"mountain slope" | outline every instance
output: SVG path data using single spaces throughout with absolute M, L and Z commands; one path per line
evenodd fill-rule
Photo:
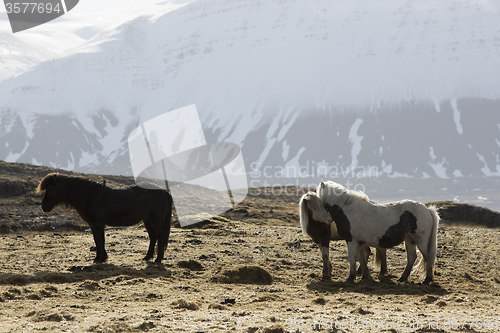
M 266 165 L 273 168 L 288 167 L 287 176 L 304 176 L 299 169 L 309 163 L 331 170 L 356 172 L 375 165 L 378 174 L 392 177 L 443 178 L 498 175 L 500 171 L 499 126 L 500 86 L 498 57 L 500 53 L 500 19 L 497 3 L 454 0 L 402 4 L 390 1 L 374 4 L 333 1 L 281 1 L 257 2 L 248 0 L 170 1 L 156 7 L 154 14 L 143 13 L 113 28 L 104 29 L 88 42 L 51 61 L 41 63 L 31 71 L 0 83 L 0 142 L 0 158 L 10 161 L 27 162 L 92 172 L 130 174 L 126 139 L 131 130 L 142 122 L 168 111 L 196 103 L 208 142 L 229 141 L 241 145 L 248 170 L 259 174 Z

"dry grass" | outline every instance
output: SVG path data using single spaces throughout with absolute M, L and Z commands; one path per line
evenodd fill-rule
M 402 245 L 388 251 L 389 276 L 379 276 L 373 270 L 371 282 L 358 280 L 352 284 L 345 284 L 348 273 L 347 249 L 343 242 L 331 243 L 332 281 L 321 281 L 322 261 L 318 247 L 302 234 L 298 222 L 297 205 L 300 192 L 274 197 L 261 191 L 247 197 L 238 208 L 190 229 L 173 228 L 164 266 L 142 261 L 149 243 L 145 230 L 140 226 L 126 229 L 106 231 L 106 248 L 110 257 L 106 264 L 91 264 L 96 253 L 89 250 L 94 244 L 91 233 L 80 231 L 88 227 L 72 212 L 41 213 L 39 196 L 28 194 L 0 199 L 0 215 L 3 233 L 0 237 L 0 319 L 2 332 L 199 332 L 233 331 L 238 332 L 373 332 L 378 330 L 363 326 L 355 329 L 347 325 L 353 322 L 413 323 L 422 321 L 426 326 L 421 329 L 384 329 L 379 332 L 497 332 L 498 328 L 477 326 L 485 321 L 500 320 L 500 234 L 497 229 L 486 228 L 496 217 L 488 212 L 488 223 L 472 218 L 475 208 L 468 208 L 467 222 L 466 228 L 459 220 L 454 226 L 443 222 L 439 231 L 439 242 L 435 281 L 428 286 L 421 285 L 421 278 L 411 275 L 408 283 L 396 282 L 406 263 L 406 254 Z M 339 329 L 314 326 L 314 322 L 347 324 Z M 455 329 L 445 326 L 448 319 L 458 319 L 465 328 Z M 443 203 L 450 219 L 456 206 Z M 38 175 L 33 170 L 28 173 L 36 184 Z M 441 321 L 438 328 L 427 326 L 437 320 Z
M 14 234 L 0 236 L 0 318 L 4 332 L 17 332 L 29 330 L 98 332 L 171 331 L 190 331 L 219 332 L 227 329 L 245 332 L 296 332 L 293 320 L 302 321 L 304 325 L 315 320 L 384 320 L 429 321 L 434 318 L 497 319 L 499 314 L 500 285 L 498 281 L 500 260 L 497 254 L 500 247 L 500 236 L 497 230 L 484 228 L 442 227 L 439 232 L 439 248 L 435 282 L 425 287 L 418 277 L 411 276 L 409 284 L 395 281 L 404 269 L 406 255 L 402 246 L 388 251 L 389 276 L 380 277 L 373 271 L 373 281 L 357 281 L 353 284 L 344 283 L 348 273 L 347 251 L 344 244 L 337 242 L 331 244 L 332 282 L 320 281 L 322 262 L 316 245 L 302 235 L 298 227 L 265 226 L 239 222 L 228 222 L 223 229 L 174 229 L 164 265 L 157 266 L 141 260 L 149 244 L 144 231 L 138 228 L 109 230 L 106 234 L 110 262 L 93 266 L 92 237 L 89 233 L 67 232 L 54 237 L 54 232 L 23 233 L 23 239 Z M 203 266 L 203 270 L 190 269 L 194 262 Z M 300 332 L 313 331 L 301 325 Z M 193 243 L 192 238 L 204 241 Z

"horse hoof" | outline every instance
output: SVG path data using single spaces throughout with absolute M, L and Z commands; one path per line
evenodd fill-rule
M 146 261 L 148 261 L 153 258 L 151 257 L 145 256 L 147 257 L 145 257 L 141 260 Z
M 403 283 L 403 282 L 407 282 L 408 279 L 406 278 L 400 277 L 402 278 L 400 278 L 396 281 Z
M 323 276 L 322 279 L 324 281 L 331 281 L 331 276 Z
M 430 283 L 431 281 L 432 283 L 432 278 L 426 278 L 423 282 L 423 284 L 428 286 Z
M 95 257 L 97 258 L 94 259 L 94 263 L 97 264 L 103 263 L 107 261 L 107 257 L 103 259 Z

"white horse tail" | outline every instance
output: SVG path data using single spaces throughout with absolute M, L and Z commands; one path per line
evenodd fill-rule
M 423 275 L 427 273 L 428 276 L 433 274 L 434 267 L 435 261 L 437 254 L 437 232 L 439 224 L 440 219 L 439 215 L 437 211 L 437 207 L 433 205 L 433 206 L 428 207 L 433 222 L 427 246 L 427 252 L 426 257 L 422 255 L 422 258 L 415 269 Z
M 428 253 L 429 258 L 426 264 L 426 270 L 433 270 L 434 268 L 435 261 L 437 254 L 437 233 L 439 225 L 440 218 L 436 206 L 430 206 L 429 210 L 432 216 L 433 224 L 431 233 L 428 245 Z

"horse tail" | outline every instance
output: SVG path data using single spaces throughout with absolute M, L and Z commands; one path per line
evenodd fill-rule
M 440 219 L 439 215 L 437 211 L 437 207 L 433 205 L 433 206 L 428 207 L 432 220 L 432 225 L 427 246 L 427 251 L 426 256 L 422 256 L 422 258 L 418 264 L 415 269 L 423 275 L 427 272 L 433 272 L 434 268 L 435 261 L 437 254 L 437 232 L 439 224 Z
M 430 238 L 428 244 L 428 255 L 429 259 L 427 261 L 426 265 L 425 270 L 434 269 L 435 260 L 437 255 L 437 233 L 439 225 L 440 218 L 436 206 L 430 206 L 429 210 L 432 216 L 433 224 L 431 233 Z
M 165 242 L 164 249 L 166 249 L 168 245 L 169 237 L 171 226 L 172 219 L 173 201 L 172 196 L 169 192 L 165 192 L 167 193 L 167 208 L 166 215 L 164 221 L 164 230 Z
M 304 194 L 301 199 L 299 204 L 300 218 L 300 222 L 303 234 L 308 237 L 307 229 L 309 224 L 308 215 L 307 205 L 305 199 L 304 201 L 305 196 Z

